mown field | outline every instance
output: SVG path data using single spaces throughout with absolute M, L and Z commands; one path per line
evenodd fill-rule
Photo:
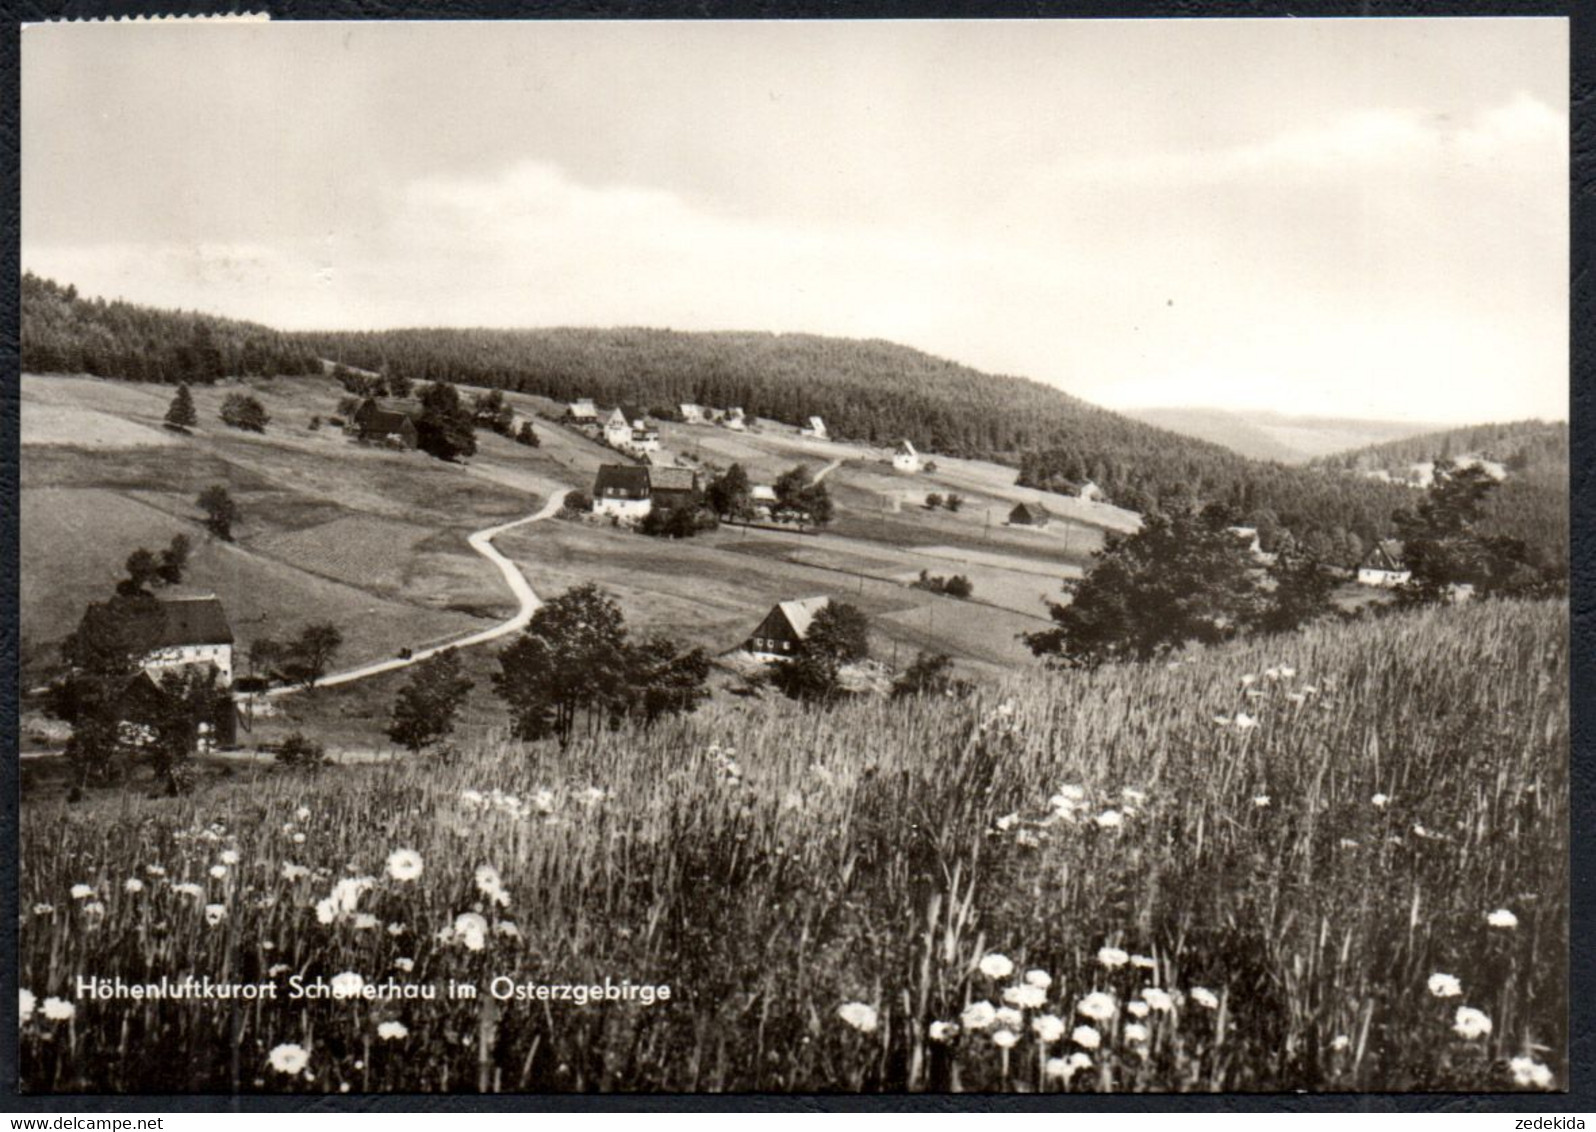
M 966 700 L 863 702 L 825 711 L 778 701 L 718 702 L 668 726 L 580 736 L 569 748 L 483 741 L 450 766 L 415 760 L 306 774 L 265 768 L 212 782 L 184 800 L 147 800 L 136 790 L 23 806 L 20 871 L 21 1084 L 29 1091 L 965 1090 L 969 1091 L 1494 1090 L 1568 1080 L 1568 617 L 1563 605 L 1506 603 L 1433 610 L 1188 656 L 1181 664 L 1014 678 Z M 280 988 L 277 1002 L 94 1000 L 76 993 L 77 975 L 262 982 Z M 669 984 L 668 1002 L 497 1000 L 488 990 L 499 975 L 512 982 Z M 377 998 L 360 988 L 478 984 L 478 998 Z M 289 1000 L 295 977 L 343 987 L 348 997 Z
M 333 382 L 310 378 L 255 380 L 249 384 L 273 417 L 264 436 L 228 429 L 215 416 L 222 399 L 236 384 L 193 390 L 201 426 L 188 437 L 161 428 L 172 387 L 81 378 L 24 376 L 22 383 L 21 592 L 23 661 L 30 679 L 49 670 L 55 645 L 76 626 L 85 606 L 110 594 L 129 552 L 140 546 L 158 548 L 181 532 L 195 545 L 189 583 L 220 595 L 242 649 L 258 636 L 288 636 L 307 621 L 332 620 L 346 636 L 340 666 L 389 656 L 399 648 L 471 631 L 515 608 L 497 572 L 466 545 L 469 531 L 530 512 L 597 460 L 580 442 L 549 429 L 547 448 L 528 449 L 484 432 L 481 452 L 468 467 L 446 467 L 420 453 L 391 452 L 353 444 L 334 428 L 309 429 L 311 418 L 332 416 L 341 391 Z M 231 544 L 208 537 L 194 500 L 201 489 L 225 484 L 243 512 Z

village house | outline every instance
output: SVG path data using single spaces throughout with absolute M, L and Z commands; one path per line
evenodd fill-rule
M 749 498 L 755 512 L 759 517 L 768 518 L 773 514 L 778 501 L 778 497 L 773 486 L 769 485 L 752 485 L 750 489 Z
M 615 407 L 604 420 L 604 440 L 611 448 L 624 449 L 630 445 L 633 430 L 631 422 L 621 407 Z
M 652 497 L 649 468 L 636 465 L 604 465 L 598 470 L 592 497 L 592 512 L 597 515 L 604 515 L 627 521 L 640 520 L 652 511 Z
M 1052 518 L 1051 514 L 1039 503 L 1030 503 L 1022 502 L 1014 506 L 1009 515 L 1008 520 L 1009 525 L 1037 528 L 1046 527 Z
M 830 599 L 824 595 L 803 599 L 780 602 L 772 608 L 745 643 L 745 649 L 756 659 L 769 662 L 791 658 L 806 638 L 816 616 L 829 605 Z
M 706 414 L 703 406 L 693 403 L 681 403 L 678 408 L 683 422 L 689 424 L 701 424 L 706 422 Z
M 159 718 L 168 704 L 168 693 L 161 685 L 162 677 L 194 668 L 214 671 L 218 689 L 232 686 L 234 637 L 224 609 L 215 594 L 168 592 L 152 597 L 123 598 L 88 606 L 79 631 L 92 630 L 97 621 L 129 647 L 139 670 L 123 687 L 116 702 L 120 720 L 136 731 L 140 725 Z M 236 737 L 236 714 L 229 709 L 199 726 L 201 746 L 217 741 L 230 742 Z
M 641 418 L 633 420 L 631 438 L 627 449 L 638 455 L 648 455 L 660 451 L 660 434 L 658 429 Z
M 700 497 L 699 473 L 689 468 L 667 467 L 651 467 L 647 469 L 651 503 L 665 508 L 680 505 L 696 505 Z
M 1103 502 L 1106 498 L 1106 494 L 1094 481 L 1087 481 L 1078 488 L 1076 497 L 1089 502 Z
M 1401 542 L 1394 540 L 1384 540 L 1377 543 L 1368 553 L 1358 567 L 1356 579 L 1359 584 L 1378 587 L 1394 587 L 1406 584 L 1411 578 L 1411 573 L 1404 560 L 1404 548 Z
M 1253 559 L 1261 564 L 1271 564 L 1275 557 L 1262 549 L 1259 533 L 1255 527 L 1233 526 L 1226 529 L 1243 543 Z
M 640 457 L 660 450 L 660 435 L 658 429 L 647 422 L 641 412 L 620 405 L 611 411 L 604 423 L 604 440 L 611 447 Z
M 114 615 L 120 635 L 129 643 L 140 668 L 155 675 L 204 665 L 216 669 L 219 684 L 232 684 L 234 636 L 222 605 L 214 594 L 167 592 L 154 597 L 141 597 L 89 606 L 83 618 L 86 623 Z
M 568 418 L 575 422 L 582 423 L 596 423 L 598 419 L 598 411 L 593 400 L 589 398 L 582 398 L 568 404 L 567 413 Z
M 734 407 L 727 410 L 722 423 L 729 429 L 736 431 L 746 431 L 746 421 L 744 411 L 741 407 Z
M 904 439 L 900 443 L 893 457 L 893 465 L 896 471 L 914 473 L 921 470 L 922 464 L 920 455 L 910 440 Z
M 395 445 L 408 449 L 417 448 L 418 436 L 415 420 L 419 415 L 419 407 L 390 405 L 385 407 L 369 397 L 357 409 L 353 417 L 353 430 L 360 441 Z
M 810 416 L 806 427 L 802 431 L 803 435 L 823 440 L 829 438 L 826 426 L 822 418 L 818 416 Z

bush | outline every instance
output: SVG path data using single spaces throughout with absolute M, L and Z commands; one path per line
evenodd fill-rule
M 567 493 L 562 506 L 562 514 L 569 516 L 581 516 L 591 510 L 591 499 L 584 493 L 578 490 L 574 490 Z
M 236 393 L 227 395 L 219 412 L 221 420 L 231 427 L 247 431 L 264 432 L 270 420 L 269 414 L 260 401 L 251 395 L 242 393 Z
M 276 751 L 276 761 L 283 766 L 295 769 L 316 769 L 326 764 L 327 759 L 323 745 L 309 738 L 299 731 L 295 731 L 286 738 Z
M 958 575 L 947 577 L 929 575 L 928 571 L 922 570 L 918 579 L 911 584 L 912 587 L 961 599 L 968 599 L 973 594 L 973 584 L 966 576 Z

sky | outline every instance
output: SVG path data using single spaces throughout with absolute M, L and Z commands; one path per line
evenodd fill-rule
M 1441 423 L 1568 416 L 1568 37 L 1564 19 L 1385 20 L 52 24 L 23 29 L 22 265 L 93 295 L 242 317 L 288 329 L 418 326 L 637 326 L 801 332 L 893 340 L 988 371 L 1032 377 L 1106 407 L 1196 406 Z

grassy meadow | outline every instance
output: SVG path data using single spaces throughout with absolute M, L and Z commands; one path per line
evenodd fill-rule
M 1487 1090 L 1567 1082 L 1568 835 L 1568 616 L 1562 604 L 1499 603 L 1421 612 L 1190 655 L 1177 665 L 1013 677 L 966 700 L 856 703 L 825 711 L 776 700 L 712 702 L 693 716 L 654 728 L 582 735 L 567 748 L 487 740 L 447 765 L 413 759 L 305 773 L 258 767 L 174 801 L 127 791 L 23 806 L 20 869 L 21 1084 L 27 1091 L 930 1091 Z M 278 986 L 277 1002 L 92 999 L 77 994 L 78 975 L 145 981 L 189 975 Z M 668 1002 L 498 1001 L 488 990 L 499 975 L 511 982 L 668 984 Z M 359 987 L 387 983 L 439 988 L 435 999 L 367 997 Z M 286 999 L 295 977 L 352 990 L 345 998 Z M 450 981 L 480 986 L 477 999 L 449 997 Z

